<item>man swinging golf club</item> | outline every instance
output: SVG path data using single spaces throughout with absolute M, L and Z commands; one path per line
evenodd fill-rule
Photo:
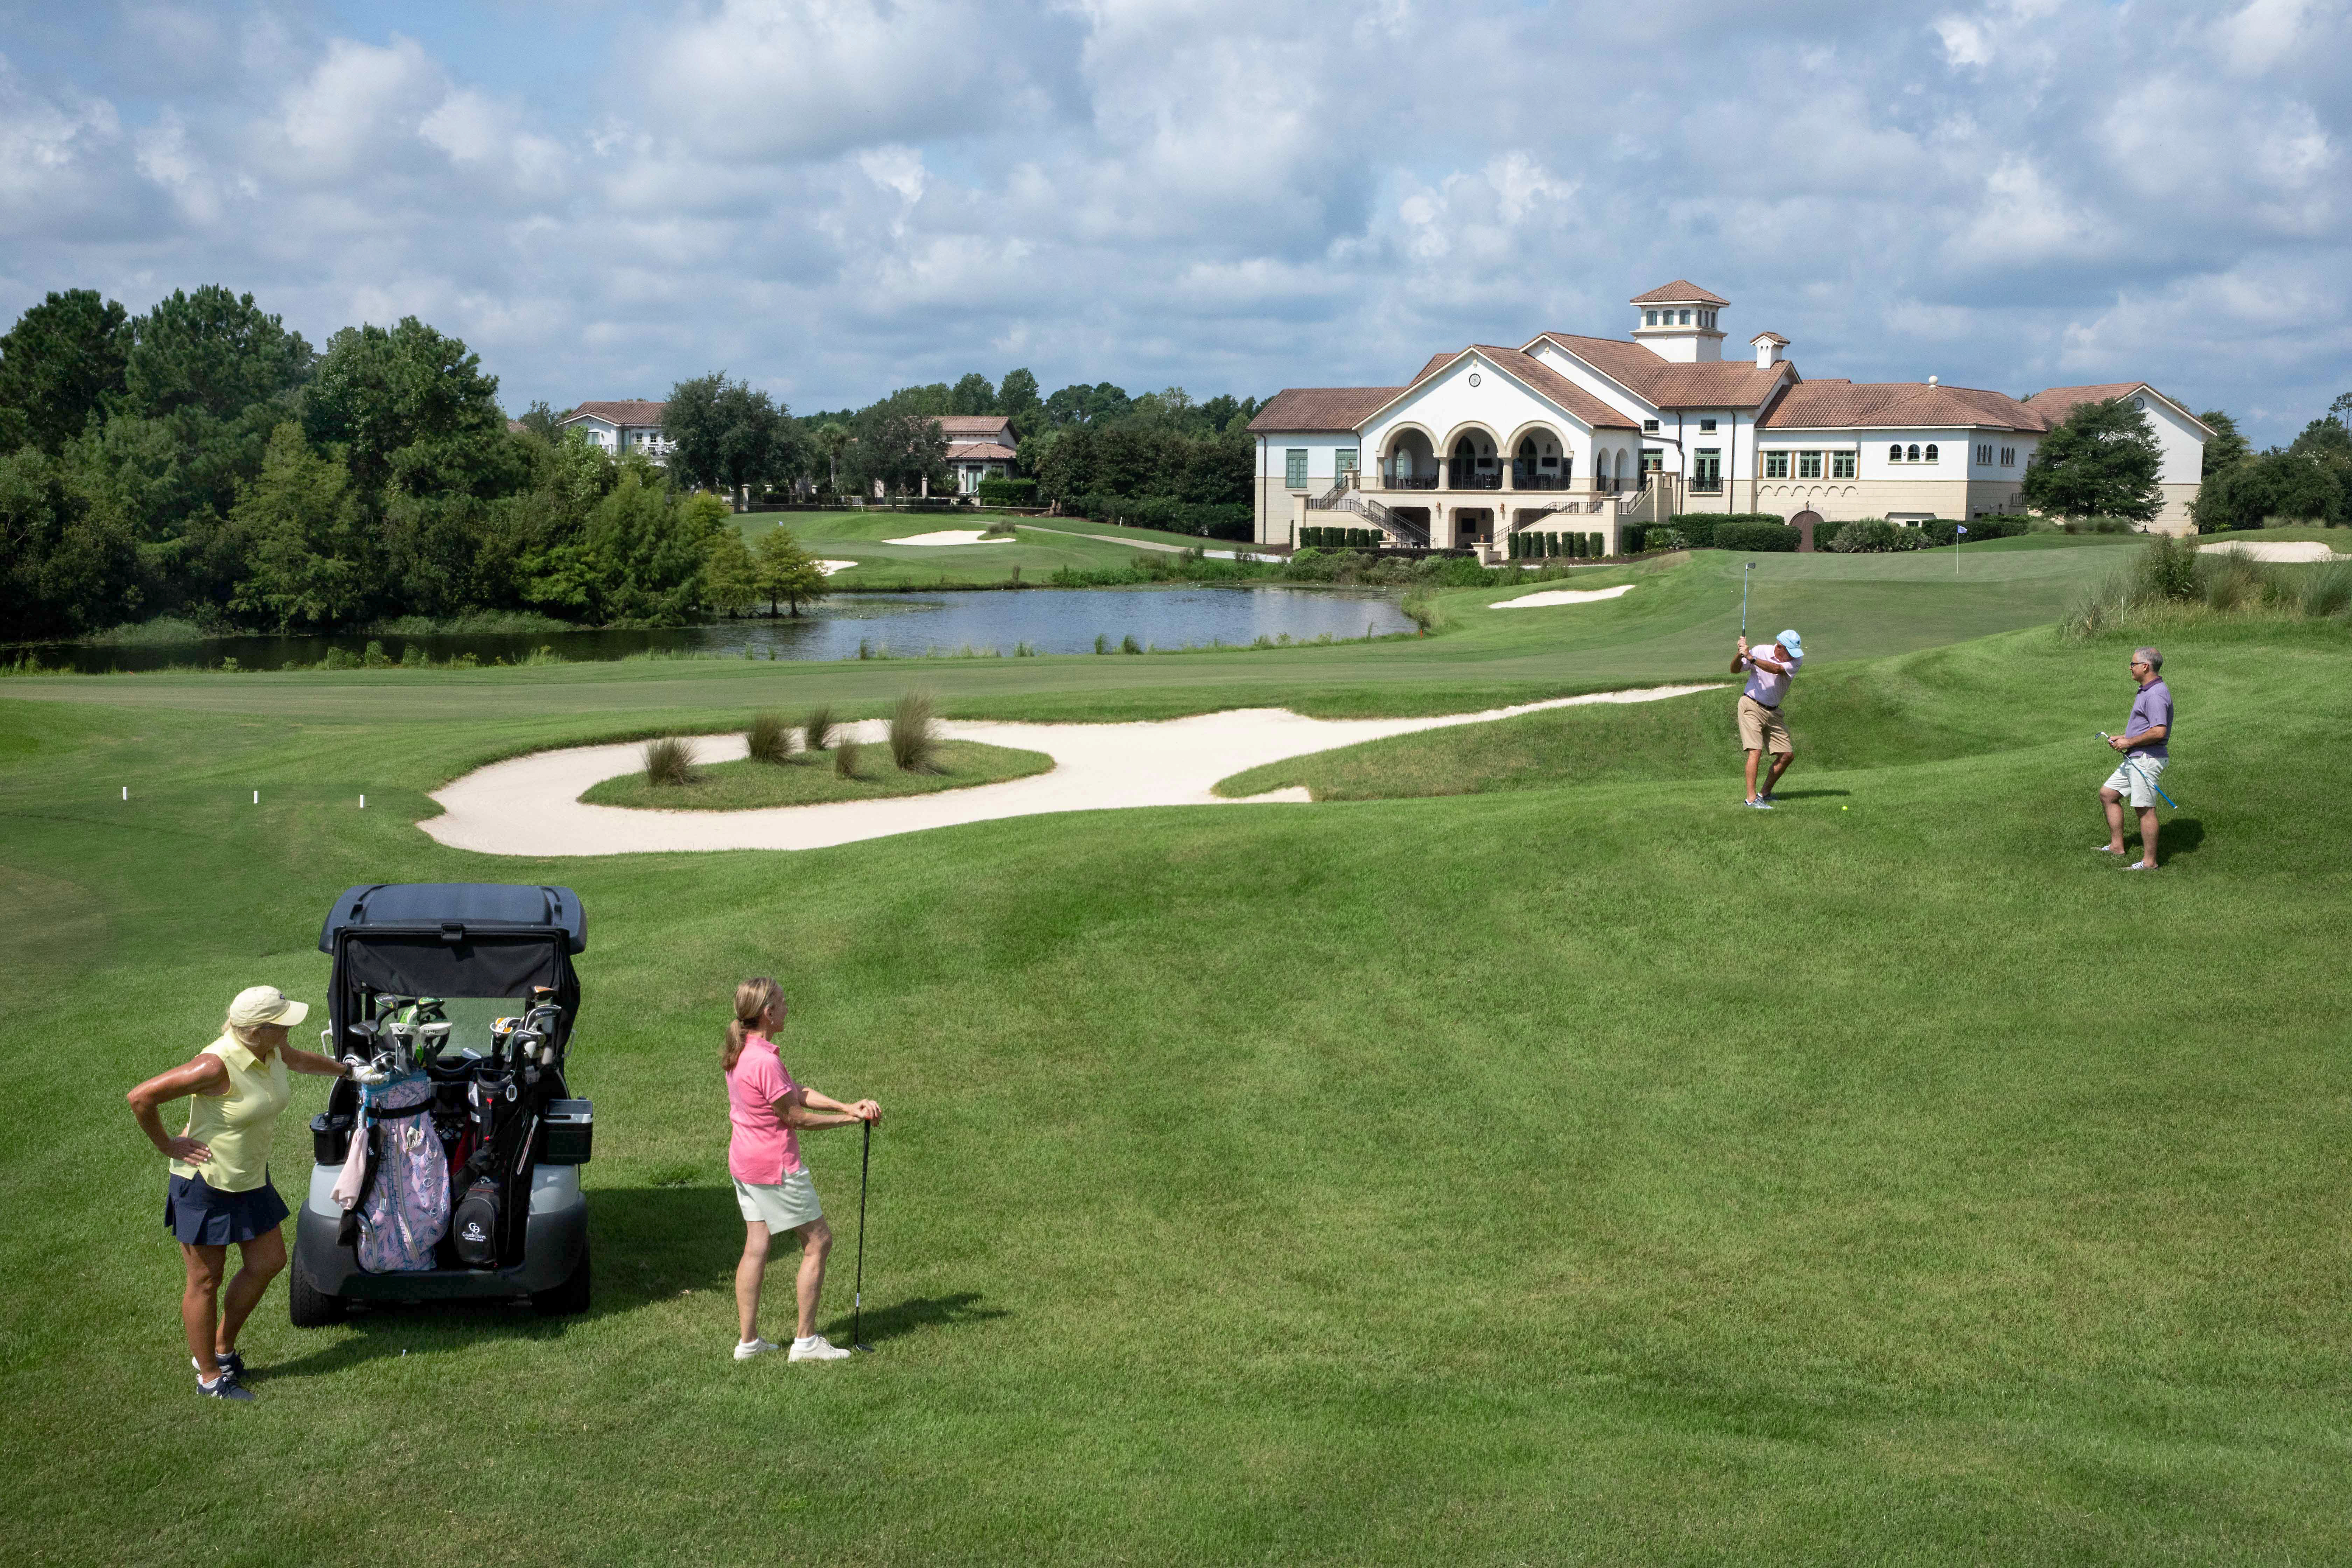
M 2122 856 L 2126 850 L 2124 804 L 2126 796 L 2137 814 L 2142 841 L 2142 858 L 2125 868 L 2133 870 L 2157 868 L 2158 828 L 2157 800 L 2161 792 L 2158 781 L 2168 760 L 2168 742 L 2174 714 L 2169 687 L 2159 678 L 2163 656 L 2156 647 L 2141 647 L 2131 652 L 2130 670 L 2138 689 L 2122 734 L 2103 737 L 2122 760 L 2098 792 L 2110 829 L 2109 842 L 2098 847 L 2101 853 Z
M 1803 652 L 1799 633 L 1792 629 L 1781 631 L 1772 644 L 1752 648 L 1743 632 L 1730 671 L 1749 676 L 1737 704 L 1737 721 L 1746 758 L 1746 805 L 1754 809 L 1773 810 L 1773 789 L 1794 758 L 1793 745 L 1780 711 L 1791 678 L 1801 666 Z M 1759 787 L 1759 763 L 1767 751 L 1772 755 L 1769 768 Z

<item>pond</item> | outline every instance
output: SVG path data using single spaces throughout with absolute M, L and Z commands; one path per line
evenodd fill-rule
M 34 651 L 43 665 L 96 673 L 217 665 L 230 658 L 248 670 L 317 664 L 334 647 L 357 655 L 373 639 L 396 661 L 412 643 L 436 663 L 469 654 L 483 663 L 517 660 L 545 646 L 566 660 L 609 660 L 653 651 L 810 661 L 996 651 L 1011 657 L 1023 644 L 1037 654 L 1093 653 L 1100 637 L 1113 649 L 1129 636 L 1148 649 L 1289 640 L 1350 639 L 1413 630 L 1391 590 L 1260 585 L 1223 587 L 1042 590 L 836 595 L 794 617 L 755 617 L 670 630 L 548 632 L 524 635 L 250 637 L 166 644 L 44 647 Z

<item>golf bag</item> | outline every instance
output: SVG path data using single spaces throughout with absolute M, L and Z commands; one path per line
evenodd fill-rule
M 343 1230 L 354 1241 L 359 1267 L 370 1273 L 417 1271 L 436 1268 L 436 1247 L 446 1232 L 450 1209 L 448 1175 L 445 1152 L 429 1118 L 436 1091 L 421 1073 L 371 1089 L 364 1108 L 368 1151 L 353 1150 L 352 1158 L 368 1157 L 368 1169 L 355 1206 L 346 1214 Z

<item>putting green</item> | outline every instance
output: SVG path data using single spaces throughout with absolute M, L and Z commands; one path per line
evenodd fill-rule
M 389 676 L 66 678 L 0 685 L 0 1448 L 9 1466 L 0 1551 L 15 1561 L 443 1561 L 453 1538 L 506 1562 L 2287 1562 L 2339 1556 L 2352 1495 L 2343 1461 L 2342 1369 L 2352 1348 L 2352 1252 L 2344 1237 L 2352 1070 L 2336 1009 L 2352 815 L 2333 777 L 2352 710 L 2340 627 L 2231 626 L 2166 647 L 2182 716 L 2162 871 L 2136 877 L 2095 856 L 2100 729 L 2127 704 L 2118 643 L 2062 645 L 2045 629 L 1937 647 L 1936 627 L 1997 631 L 2064 594 L 2066 580 L 2017 577 L 2003 591 L 1904 578 L 1899 557 L 1874 575 L 1766 579 L 1773 614 L 1828 647 L 1799 689 L 1809 753 L 1777 814 L 1738 810 L 1730 747 L 1597 730 L 1627 763 L 1547 786 L 1513 763 L 1484 795 L 1026 817 L 822 850 L 518 861 L 444 849 L 417 830 L 428 790 L 494 754 L 646 729 L 733 724 L 783 690 L 880 711 L 908 670 L 658 665 Z M 298 1333 L 275 1283 L 243 1342 L 260 1398 L 243 1410 L 198 1404 L 178 1341 L 179 1255 L 158 1225 L 163 1173 L 119 1097 L 213 1037 L 227 996 L 261 981 L 319 999 L 318 919 L 350 882 L 488 879 L 570 883 L 591 911 L 576 1082 L 597 1101 L 594 1310 L 561 1321 L 490 1310 L 392 1310 Z M 1450 599 L 1458 631 L 1418 642 L 1247 655 L 926 664 L 950 708 L 1147 715 L 1284 690 L 1341 710 L 1482 705 L 1497 687 L 1550 695 L 1643 657 L 1656 679 L 1713 673 L 1726 655 L 1725 573 L 1706 559 L 1608 604 L 1505 616 Z M 783 1057 L 803 1082 L 885 1103 L 874 1154 L 862 1358 L 834 1367 L 730 1360 L 740 1222 L 726 1182 L 717 1047 L 734 981 L 774 973 L 794 999 Z M 808 1157 L 840 1240 L 820 1324 L 845 1339 L 859 1154 L 854 1134 L 811 1134 Z M 320 1089 L 298 1081 L 273 1175 L 299 1194 Z M 783 1328 L 790 1261 L 772 1268 L 765 1328 Z

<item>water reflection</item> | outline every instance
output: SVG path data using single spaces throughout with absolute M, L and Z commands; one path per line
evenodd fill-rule
M 220 665 L 226 658 L 250 670 L 317 664 L 334 647 L 357 655 L 373 639 L 395 661 L 414 644 L 435 663 L 469 655 L 483 664 L 518 660 L 544 645 L 567 660 L 607 660 L 654 651 L 799 660 L 851 659 L 866 652 L 900 657 L 997 651 L 1012 657 L 1024 644 L 1038 654 L 1092 653 L 1100 640 L 1115 649 L 1129 637 L 1146 648 L 1249 644 L 1258 639 L 1307 641 L 1384 636 L 1412 629 L 1394 593 L 1382 590 L 1254 585 L 1235 587 L 1003 591 L 842 595 L 809 608 L 799 617 L 758 617 L 666 631 L 575 631 L 523 635 L 252 637 L 155 646 L 84 647 L 35 649 L 42 665 L 94 672 Z

